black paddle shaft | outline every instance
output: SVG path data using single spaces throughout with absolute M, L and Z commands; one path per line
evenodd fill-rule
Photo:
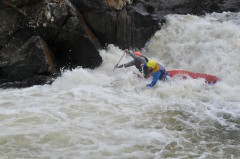
M 114 71 L 124 56 L 126 54 L 124 53 L 118 62 L 115 66 L 113 70 Z

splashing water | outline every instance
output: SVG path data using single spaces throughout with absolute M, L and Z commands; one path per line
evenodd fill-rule
M 1 126 L 0 137 L 0 155 L 2 159 L 15 158 L 53 159 L 66 158 L 72 159 L 107 158 L 115 159 L 124 158 L 128 159 L 137 158 L 147 159 L 152 158 L 240 158 L 240 141 L 239 137 L 240 127 L 240 85 L 239 49 L 240 43 L 240 23 L 239 19 L 240 13 L 226 13 L 216 14 L 217 13 L 200 17 L 189 15 L 167 15 L 167 22 L 161 30 L 157 32 L 145 47 L 147 57 L 155 59 L 170 69 L 182 69 L 196 72 L 212 74 L 220 77 L 222 81 L 212 86 L 206 85 L 202 79 L 189 79 L 185 80 L 173 79 L 167 82 L 158 82 L 156 87 L 149 89 L 144 86 L 152 80 L 142 80 L 132 73 L 137 71 L 135 67 L 117 69 L 113 72 L 113 68 L 124 52 L 111 44 L 106 50 L 101 50 L 100 53 L 104 61 L 100 67 L 94 70 L 78 68 L 71 71 L 66 71 L 51 85 L 38 86 L 22 89 L 8 89 L 0 91 L 0 122 Z M 120 63 L 124 63 L 133 59 L 126 55 Z

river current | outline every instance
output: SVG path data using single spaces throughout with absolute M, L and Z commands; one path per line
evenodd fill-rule
M 203 79 L 190 79 L 182 80 L 177 78 L 164 82 L 159 81 L 154 88 L 147 88 L 146 84 L 152 81 L 139 78 L 133 73 L 138 73 L 136 67 L 113 69 L 124 52 L 116 46 L 110 45 L 104 50 L 99 50 L 103 60 L 102 65 L 94 70 L 79 68 L 63 72 L 61 77 L 57 78 L 53 84 L 20 89 L 0 89 L 0 159 L 158 159 L 167 158 L 190 159 L 194 158 L 201 159 L 231 159 L 240 158 L 240 53 L 240 13 L 214 13 L 201 17 L 190 15 L 168 15 L 162 29 L 155 34 L 141 51 L 150 59 L 154 59 L 165 66 L 167 70 L 179 69 L 215 75 L 223 79 L 214 85 L 206 85 Z M 129 62 L 132 58 L 125 55 L 119 64 Z

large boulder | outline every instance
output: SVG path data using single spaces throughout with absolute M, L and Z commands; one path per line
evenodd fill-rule
M 86 0 L 72 0 L 72 1 L 78 8 L 81 13 L 84 12 L 92 12 L 90 11 L 97 13 L 105 12 L 107 10 L 120 10 L 124 8 L 127 4 L 130 4 L 134 1 L 132 0 L 96 0 L 92 1 Z
M 131 19 L 131 31 L 129 34 L 131 37 L 131 41 L 130 46 L 134 47 L 135 48 L 140 48 L 144 47 L 147 41 L 153 36 L 155 32 L 161 28 L 160 25 L 162 22 L 162 20 L 160 19 L 156 19 L 153 15 L 149 13 L 145 5 L 144 5 L 140 3 L 137 3 L 128 7 L 128 14 L 130 15 Z
M 118 0 L 117 1 L 109 0 L 102 1 L 98 0 L 93 3 L 83 0 L 72 0 L 77 7 L 79 11 L 83 16 L 86 22 L 103 44 L 115 44 L 122 48 L 132 47 L 137 48 L 142 48 L 149 39 L 156 31 L 156 30 L 160 29 L 159 21 L 146 11 L 145 5 L 138 6 L 138 4 L 132 4 L 132 1 Z
M 11 40 L 13 36 L 21 27 L 22 23 L 24 19 L 24 16 L 13 8 L 7 8 L 0 10 L 0 45 L 0 49 L 1 49 L 8 46 L 7 43 Z M 14 48 L 17 49 L 17 48 L 18 47 Z
M 6 4 L 13 7 L 19 7 L 32 5 L 38 2 L 43 1 L 41 0 L 3 0 L 5 4 Z
M 7 6 L 8 5 L 4 5 L 6 4 L 1 0 L 0 1 L 0 9 L 6 8 Z
M 85 22 L 81 15 L 77 12 L 70 2 L 58 0 L 57 2 L 53 3 L 41 3 L 36 6 L 30 8 L 26 14 L 29 18 L 29 22 L 28 26 L 33 30 L 33 35 L 36 34 L 41 36 L 47 43 L 52 50 L 56 59 L 60 67 L 66 67 L 72 68 L 78 66 L 86 67 L 91 68 L 95 68 L 101 64 L 102 60 L 99 54 L 98 50 L 102 45 L 88 27 Z
M 226 1 L 222 0 L 136 0 L 135 3 L 143 3 L 151 14 L 157 14 L 158 18 L 161 17 L 161 18 L 165 16 L 167 14 L 187 14 L 202 15 L 207 13 L 218 12 L 222 12 L 227 11 L 236 12 L 240 11 L 240 1 L 238 0 L 230 0 Z
M 81 15 L 76 10 L 69 1 L 65 0 L 27 1 L 9 1 L 1 1 L 2 4 L 4 2 L 4 7 L 0 9 L 0 33 L 0 84 L 4 82 L 9 82 L 0 86 L 4 87 L 16 85 L 20 87 L 31 86 L 31 84 L 36 84 L 40 81 L 40 84 L 48 82 L 48 78 L 42 77 L 46 75 L 51 76 L 59 72 L 60 68 L 73 68 L 79 66 L 90 68 L 94 68 L 100 65 L 103 60 L 99 54 L 98 49 L 101 48 L 101 44 L 86 24 Z M 43 52 L 40 54 L 46 54 L 46 49 L 40 49 L 38 52 L 33 50 L 40 46 L 39 43 L 43 44 L 44 48 L 47 48 L 47 52 L 51 52 L 51 56 L 53 60 L 46 60 L 45 56 L 39 56 L 39 52 Z M 29 60 L 35 59 L 41 61 L 37 66 L 29 66 Z M 55 71 L 50 71 L 51 69 L 46 69 L 46 66 L 50 67 L 50 61 L 51 61 Z M 40 68 L 41 64 L 45 69 Z M 44 60 L 46 64 L 42 64 Z M 35 47 L 32 46 L 36 43 Z
M 11 53 L 12 54 L 7 54 L 3 52 L 0 53 L 1 60 L 0 67 L 0 75 L 1 81 L 7 82 L 10 83 L 17 81 L 23 81 L 28 80 L 32 78 L 36 78 L 38 76 L 42 78 L 46 75 L 46 80 L 47 79 L 49 75 L 53 75 L 58 73 L 58 72 L 54 64 L 53 54 L 52 53 L 49 49 L 46 43 L 38 36 L 37 37 L 33 37 L 27 41 L 24 45 L 19 48 Z M 34 82 L 33 84 L 40 84 L 33 81 Z M 44 83 L 47 81 L 43 81 L 42 85 Z M 7 84 L 3 84 L 4 87 Z

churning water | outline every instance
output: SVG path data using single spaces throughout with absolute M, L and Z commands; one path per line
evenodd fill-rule
M 51 85 L 38 86 L 22 89 L 12 89 L 0 90 L 0 159 L 146 159 L 177 158 L 186 159 L 196 158 L 203 159 L 240 158 L 240 62 L 240 13 L 223 13 L 207 15 L 203 17 L 188 15 L 169 15 L 166 22 L 161 31 L 156 32 L 143 51 L 147 57 L 155 59 L 164 65 L 168 70 L 175 69 L 182 69 L 196 72 L 212 74 L 220 77 L 222 81 L 214 85 L 206 85 L 202 79 L 189 79 L 183 80 L 175 79 L 165 82 L 158 82 L 157 86 L 151 89 L 144 86 L 151 81 L 136 77 L 133 73 L 138 71 L 134 67 L 117 69 L 113 71 L 114 66 L 123 54 L 122 50 L 111 45 L 105 50 L 100 51 L 104 61 L 100 67 L 94 70 L 78 68 L 71 71 L 66 71 Z M 120 63 L 125 63 L 132 59 L 126 55 Z

